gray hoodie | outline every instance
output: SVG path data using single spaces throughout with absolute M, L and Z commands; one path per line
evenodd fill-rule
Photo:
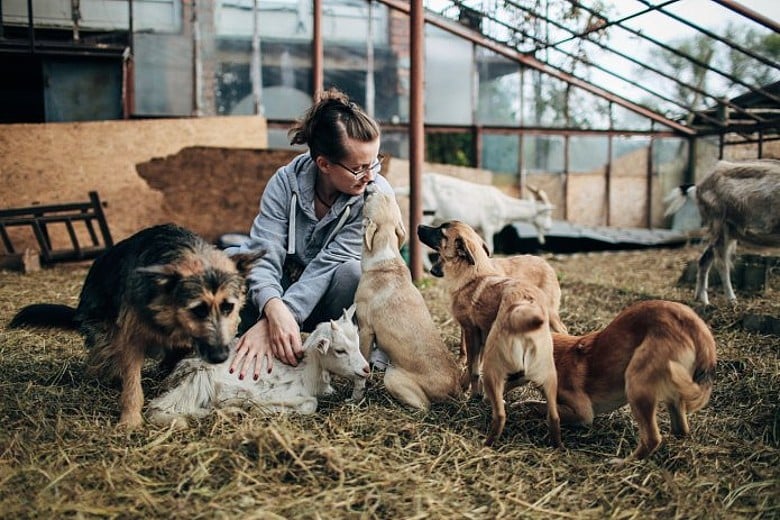
M 264 249 L 268 252 L 252 270 L 248 278 L 249 297 L 261 311 L 269 299 L 280 296 L 299 324 L 303 323 L 328 289 L 334 271 L 343 261 L 361 259 L 363 233 L 362 224 L 363 195 L 352 196 L 341 194 L 321 221 L 316 218 L 314 208 L 314 187 L 318 169 L 308 152 L 298 156 L 272 176 L 266 186 L 261 198 L 259 214 L 254 219 L 248 240 L 239 247 L 228 250 L 228 254 L 241 251 Z M 299 279 L 284 291 L 281 283 L 286 255 L 291 255 L 297 262 L 305 267 Z M 375 175 L 375 183 L 383 192 L 394 193 L 384 176 Z

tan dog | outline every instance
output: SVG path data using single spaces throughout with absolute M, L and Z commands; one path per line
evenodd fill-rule
M 466 343 L 467 369 L 462 381 L 463 386 L 470 386 L 471 395 L 479 395 L 480 363 L 483 371 L 485 391 L 493 407 L 493 421 L 486 443 L 493 443 L 503 429 L 505 418 L 503 395 L 508 375 L 517 385 L 532 380 L 541 386 L 550 404 L 548 414 L 552 444 L 560 446 L 560 427 L 556 405 L 553 400 L 557 387 L 549 319 L 551 303 L 548 295 L 533 284 L 504 276 L 489 258 L 487 248 L 479 235 L 466 223 L 451 220 L 437 227 L 419 225 L 417 233 L 422 242 L 438 252 L 439 258 L 434 268 L 439 267 L 445 290 L 450 294 L 452 314 L 462 328 Z M 487 338 L 484 357 L 482 353 L 483 338 Z
M 669 411 L 672 432 L 679 437 L 688 435 L 689 427 L 686 414 L 701 409 L 709 401 L 716 362 L 716 343 L 705 322 L 689 307 L 675 302 L 653 300 L 638 302 L 625 309 L 604 329 L 581 336 L 553 334 L 555 362 L 560 383 L 557 396 L 561 419 L 564 424 L 591 424 L 595 415 L 610 412 L 628 403 L 640 430 L 640 444 L 630 456 L 617 462 L 647 457 L 659 447 L 662 440 L 657 423 L 656 410 L 659 403 L 665 403 Z M 539 407 L 546 407 L 545 403 L 531 403 Z
M 442 340 L 421 294 L 412 282 L 410 273 L 400 253 L 400 248 L 407 239 L 400 211 L 393 195 L 380 192 L 372 184 L 367 188 L 364 209 L 364 239 L 361 262 L 362 274 L 355 296 L 361 350 L 367 360 L 373 343 L 388 356 L 390 363 L 385 372 L 384 383 L 391 395 L 410 406 L 423 410 L 428 410 L 431 402 L 442 401 L 461 394 L 458 382 L 459 371 L 453 357 Z M 352 398 L 359 399 L 364 390 L 364 385 L 356 385 Z

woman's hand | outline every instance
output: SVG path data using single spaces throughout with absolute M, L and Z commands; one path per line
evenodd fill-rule
M 273 298 L 266 303 L 264 310 L 264 316 L 267 321 L 268 327 L 267 333 L 268 341 L 275 357 L 288 365 L 296 366 L 299 359 L 303 356 L 303 352 L 300 335 L 300 328 L 291 312 L 281 299 Z
M 270 373 L 273 367 L 273 357 L 268 338 L 268 325 L 267 321 L 264 317 L 246 331 L 237 344 L 236 355 L 230 367 L 230 374 L 239 369 L 238 378 L 243 379 L 254 361 L 253 377 L 256 381 L 259 377 L 263 358 L 267 360 L 267 371 Z
M 238 369 L 238 378 L 243 379 L 254 363 L 253 376 L 255 380 L 259 379 L 263 357 L 266 360 L 268 374 L 272 371 L 274 358 L 293 366 L 297 365 L 297 361 L 304 355 L 300 339 L 300 329 L 292 314 L 284 303 L 279 298 L 273 298 L 267 303 L 264 310 L 264 317 L 246 331 L 237 344 L 236 355 L 230 367 L 230 372 L 234 373 Z

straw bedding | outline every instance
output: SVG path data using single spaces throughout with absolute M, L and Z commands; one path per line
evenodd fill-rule
M 0 270 L 0 515 L 9 518 L 461 518 L 780 518 L 780 337 L 746 332 L 740 324 L 748 312 L 780 317 L 776 274 L 764 295 L 740 294 L 737 305 L 727 305 L 718 287 L 711 289 L 712 306 L 705 308 L 691 302 L 693 288 L 675 284 L 687 261 L 697 257 L 699 248 L 550 257 L 563 286 L 562 318 L 574 334 L 602 327 L 622 308 L 638 299 L 659 298 L 690 303 L 712 328 L 718 342 L 719 366 L 711 404 L 691 418 L 691 435 L 682 441 L 669 435 L 668 415 L 662 410 L 659 418 L 666 443 L 649 460 L 615 467 L 607 459 L 628 455 L 637 443 L 637 432 L 627 407 L 597 419 L 590 429 L 563 428 L 564 451 L 548 448 L 545 420 L 525 417 L 521 406 L 510 410 L 507 427 L 495 449 L 482 447 L 490 416 L 489 405 L 480 401 L 444 402 L 427 414 L 405 410 L 383 390 L 380 374 L 372 374 L 365 401 L 348 403 L 348 383 L 336 381 L 337 393 L 321 400 L 318 412 L 312 416 L 215 413 L 183 432 L 149 426 L 130 433 L 114 428 L 118 414 L 117 389 L 99 384 L 85 376 L 82 338 L 76 333 L 51 330 L 5 330 L 5 325 L 18 307 L 38 300 L 75 304 L 87 267 L 58 267 L 27 275 Z M 435 279 L 426 279 L 419 285 L 447 344 L 456 351 L 459 331 L 449 316 L 446 299 Z M 149 362 L 143 373 L 146 396 L 156 396 L 155 365 Z M 523 388 L 506 397 L 511 401 L 541 396 L 536 390 Z

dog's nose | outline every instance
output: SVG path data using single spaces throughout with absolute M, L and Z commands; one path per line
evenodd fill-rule
M 198 344 L 198 352 L 201 358 L 209 363 L 216 364 L 221 363 L 228 359 L 229 355 L 229 348 L 226 346 L 213 346 L 205 344 Z

